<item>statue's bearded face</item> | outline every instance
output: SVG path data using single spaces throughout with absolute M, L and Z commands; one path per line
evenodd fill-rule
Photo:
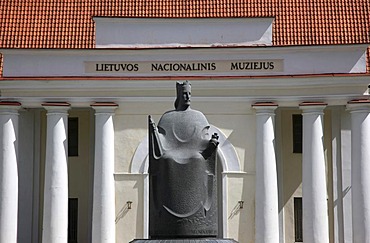
M 177 98 L 175 102 L 175 108 L 178 110 L 185 110 L 189 108 L 190 107 L 191 99 L 191 86 L 189 82 L 186 82 L 182 83 L 177 83 Z
M 190 105 L 191 99 L 191 90 L 186 88 L 184 88 L 182 95 L 182 100 L 183 104 L 188 105 Z

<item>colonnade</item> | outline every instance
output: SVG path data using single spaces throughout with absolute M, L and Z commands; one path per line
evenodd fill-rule
M 325 161 L 323 139 L 323 110 L 327 107 L 325 103 L 304 102 L 299 105 L 303 116 L 303 164 L 302 179 L 303 201 L 303 236 L 305 242 L 322 243 L 329 242 L 329 231 L 328 227 Z M 46 103 L 42 105 L 47 110 L 47 136 L 46 149 L 43 224 L 42 242 L 52 243 L 67 242 L 68 206 L 67 133 L 67 118 L 70 107 L 69 103 Z M 278 105 L 274 103 L 256 103 L 252 106 L 256 111 L 256 133 L 258 134 L 256 142 L 256 203 L 255 207 L 256 243 L 274 243 L 279 242 L 279 226 L 277 168 L 276 164 L 274 115 Z M 115 212 L 114 169 L 114 140 L 113 117 L 117 105 L 113 103 L 96 103 L 91 106 L 95 111 L 95 152 L 92 236 L 93 242 L 115 242 Z M 352 190 L 353 242 L 370 242 L 370 186 L 370 104 L 369 100 L 350 101 L 347 106 L 352 118 Z M 18 186 L 17 158 L 18 150 L 17 144 L 18 138 L 18 114 L 21 104 L 17 102 L 0 102 L 0 242 L 17 242 Z
M 318 102 L 303 102 L 299 106 L 302 111 L 303 121 L 302 184 L 303 218 L 303 241 L 311 243 L 329 243 L 329 238 L 328 212 L 327 203 L 325 159 L 323 139 L 323 111 L 328 104 Z M 255 239 L 255 243 L 274 243 L 279 242 L 278 193 L 277 171 L 274 139 L 275 141 L 274 112 L 278 105 L 274 103 L 256 103 L 252 106 L 256 111 L 256 132 L 257 136 L 256 145 L 256 174 Z M 352 208 L 353 242 L 370 242 L 370 145 L 370 100 L 355 100 L 348 102 L 347 108 L 351 114 L 351 124 L 352 184 Z
M 67 124 L 68 111 L 71 106 L 67 103 L 46 103 L 41 105 L 46 109 L 47 113 L 45 172 L 44 197 L 42 243 L 68 243 L 68 183 Z M 115 242 L 115 203 L 114 180 L 114 140 L 113 115 L 117 105 L 113 103 L 96 103 L 91 106 L 95 111 L 95 151 L 94 189 L 92 236 L 93 242 Z M 18 133 L 18 111 L 22 105 L 17 102 L 0 102 L 0 229 L 0 242 L 17 243 L 18 187 L 17 149 Z

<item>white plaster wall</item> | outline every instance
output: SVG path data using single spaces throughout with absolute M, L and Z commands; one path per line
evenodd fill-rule
M 302 197 L 302 154 L 292 153 L 293 149 L 292 135 L 292 114 L 300 114 L 300 110 L 281 110 L 281 127 L 276 129 L 281 129 L 282 152 L 283 172 L 283 202 L 285 234 L 284 239 L 286 243 L 291 242 L 295 242 L 294 223 L 294 197 Z
M 332 142 L 333 152 L 333 201 L 335 202 L 333 206 L 333 216 L 334 224 L 333 226 L 334 242 L 343 243 L 351 243 L 352 239 L 351 193 L 351 120 L 349 112 L 345 111 L 345 107 L 339 107 L 333 110 L 332 130 L 333 138 Z
M 75 157 L 73 156 L 68 157 L 68 180 L 69 186 L 68 190 L 69 198 L 78 198 L 78 242 L 88 242 L 91 237 L 91 216 L 92 190 L 93 175 L 92 171 L 93 164 L 93 160 L 90 155 L 91 153 L 91 145 L 89 141 L 95 137 L 91 136 L 90 126 L 91 122 L 90 117 L 90 110 L 81 110 L 71 109 L 69 112 L 69 118 L 76 117 L 79 119 L 79 155 Z
M 135 152 L 140 143 L 147 137 L 148 121 L 148 116 L 150 113 L 157 124 L 160 117 L 166 110 L 170 110 L 173 106 L 171 103 L 161 102 L 153 104 L 154 103 L 129 102 L 131 103 L 119 103 L 119 106 L 115 113 L 114 119 L 115 139 L 115 171 L 118 173 L 129 173 L 131 168 L 132 159 Z
M 19 207 L 18 212 L 18 242 L 29 242 L 35 232 L 33 226 L 34 208 L 33 204 L 34 190 L 33 184 L 34 178 L 34 145 L 33 147 L 34 135 L 33 131 L 34 127 L 34 113 L 31 111 L 19 111 L 19 123 L 18 144 L 19 148 L 18 157 L 18 167 L 19 189 L 19 194 L 18 203 Z
M 140 239 L 144 238 L 144 209 L 144 175 L 140 174 L 117 173 L 115 174 L 116 198 L 116 242 L 129 242 L 134 239 Z M 128 209 L 128 201 L 132 201 L 131 208 L 132 209 Z
M 273 18 L 233 18 L 227 19 L 223 18 L 185 19 L 180 18 L 176 19 L 172 18 L 149 18 L 101 18 L 94 18 L 96 29 L 96 47 L 100 48 L 107 47 L 131 47 L 171 45 L 177 46 L 182 45 L 210 45 L 241 44 L 248 45 L 259 44 L 272 45 L 272 28 Z
M 341 151 L 342 183 L 342 192 L 341 194 L 343 202 L 343 219 L 344 225 L 343 224 L 344 243 L 352 243 L 352 205 L 351 200 L 352 202 L 351 185 L 351 120 L 350 115 L 347 111 L 343 111 L 341 115 Z
M 212 115 L 207 115 L 209 122 L 213 125 L 217 127 L 224 133 L 228 140 L 234 147 L 239 158 L 240 164 L 240 170 L 246 172 L 251 173 L 255 173 L 255 116 L 252 114 L 240 114 L 214 115 L 210 114 Z
M 227 193 L 228 191 L 227 200 L 227 219 L 223 219 L 227 221 L 227 238 L 232 238 L 236 240 L 241 243 L 250 243 L 254 242 L 255 226 L 254 222 L 255 222 L 255 174 L 241 173 L 228 173 L 224 175 L 227 177 Z M 243 208 L 240 208 L 239 201 L 244 201 Z
M 329 242 L 334 242 L 334 208 L 337 203 L 334 199 L 333 194 L 333 160 L 332 137 L 333 139 L 332 130 L 332 121 L 333 119 L 332 114 L 332 110 L 328 107 L 324 112 L 324 150 L 326 171 L 327 185 L 328 220 L 329 234 Z
M 333 160 L 333 199 L 337 202 L 334 206 L 333 210 L 334 218 L 334 223 L 333 227 L 334 233 L 334 241 L 337 242 L 342 243 L 344 242 L 343 225 L 344 227 L 343 216 L 343 211 L 342 190 L 343 190 L 342 185 L 342 177 L 341 154 L 341 122 L 337 122 L 341 120 L 341 113 L 344 109 L 336 108 L 338 109 L 333 109 L 332 114 L 333 119 L 332 124 L 332 140 L 333 156 L 332 154 Z
M 39 239 L 41 242 L 42 238 L 43 216 L 44 196 L 43 194 L 44 192 L 45 170 L 45 166 L 46 144 L 46 110 L 42 108 L 40 111 L 39 115 L 40 127 L 40 150 L 39 177 L 39 211 L 38 219 L 39 217 L 38 227 L 38 231 Z

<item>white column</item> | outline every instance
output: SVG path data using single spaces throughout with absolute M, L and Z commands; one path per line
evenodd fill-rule
M 20 107 L 20 103 L 14 102 L 0 102 L 0 242 L 13 243 L 17 243 L 17 230 L 18 208 L 18 163 L 17 159 L 18 147 L 18 110 Z
M 67 103 L 47 103 L 42 105 L 47 111 L 47 118 L 45 171 L 44 194 L 43 228 L 42 235 L 42 243 L 66 243 L 68 239 L 68 190 L 67 143 L 67 121 L 69 106 Z
M 94 172 L 93 207 L 92 238 L 92 243 L 115 243 L 115 193 L 114 170 L 114 132 L 113 119 L 114 111 L 117 107 L 117 105 L 113 103 L 97 103 L 91 106 L 95 109 L 95 153 Z
M 277 171 L 274 140 L 275 140 L 274 129 L 274 112 L 277 107 L 277 105 L 273 103 L 258 103 L 252 106 L 256 109 L 257 132 L 256 133 L 257 136 L 256 145 L 256 202 L 255 206 L 256 210 L 255 221 L 255 243 L 275 243 L 279 242 L 279 225 L 278 202 L 278 194 Z
M 348 106 L 347 106 L 351 114 L 351 161 L 352 159 L 351 168 L 352 200 L 352 216 L 353 242 L 355 243 L 359 242 L 370 243 L 370 100 L 360 100 L 349 102 Z
M 302 173 L 303 227 L 303 241 L 311 243 L 329 243 L 328 221 L 327 198 L 326 175 L 323 139 L 323 110 L 327 105 L 324 103 L 307 103 L 309 102 L 300 104 L 303 114 L 303 158 L 302 165 L 303 169 Z

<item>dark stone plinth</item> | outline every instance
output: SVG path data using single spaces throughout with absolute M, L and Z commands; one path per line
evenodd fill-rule
M 129 243 L 238 243 L 238 242 L 232 239 L 152 239 L 154 240 L 146 239 L 140 239 L 138 240 L 134 240 Z

